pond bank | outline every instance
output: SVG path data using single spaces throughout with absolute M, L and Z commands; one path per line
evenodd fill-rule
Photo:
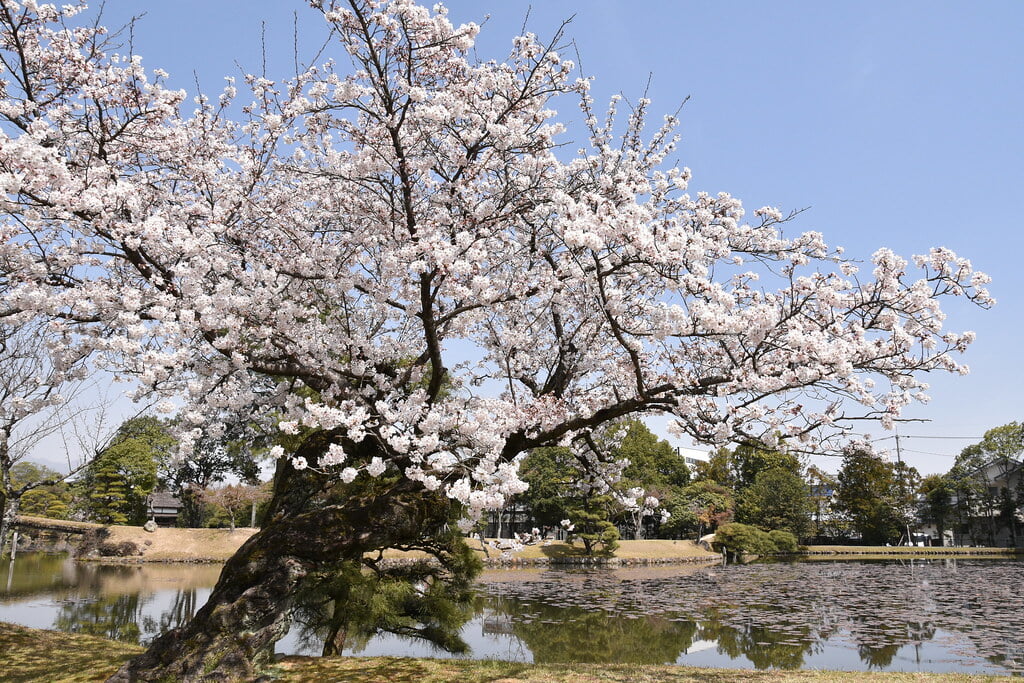
M 898 557 L 966 557 L 976 558 L 989 557 L 1006 558 L 1024 554 L 1024 548 L 975 547 L 957 546 L 946 547 L 938 546 L 924 547 L 894 546 L 808 546 L 798 555 L 803 557 L 826 556 L 830 558 L 839 556 L 863 558 L 865 556 L 893 558 Z
M 119 557 L 101 556 L 95 552 L 81 559 L 127 564 L 161 562 L 222 563 L 232 556 L 242 544 L 259 530 L 251 528 L 223 529 L 193 529 L 160 527 L 150 533 L 140 526 L 112 526 L 25 517 L 20 517 L 23 522 L 51 527 L 66 526 L 69 540 L 60 547 L 35 549 L 46 551 L 63 551 L 72 549 L 80 540 L 83 531 L 106 529 L 107 535 L 103 542 L 114 547 L 133 547 L 132 551 Z M 501 550 L 495 547 L 495 539 L 489 539 L 486 553 L 477 538 L 466 540 L 473 549 L 480 552 L 485 565 L 490 568 L 641 566 L 650 566 L 721 561 L 721 555 L 706 550 L 691 540 L 621 540 L 616 552 L 608 556 L 585 557 L 580 546 L 572 546 L 560 541 L 545 541 L 515 550 Z M 943 557 L 1004 558 L 1024 553 L 1024 548 L 844 546 L 805 546 L 800 553 L 788 557 L 815 559 L 921 557 Z M 389 551 L 384 555 L 395 562 L 421 559 L 424 553 Z
M 698 682 L 721 683 L 732 681 L 784 682 L 795 681 L 846 683 L 869 681 L 896 683 L 943 681 L 961 683 L 1004 680 L 997 676 L 953 674 L 849 672 L 814 670 L 773 670 L 761 671 L 680 666 L 563 664 L 541 665 L 491 660 L 449 660 L 378 657 L 367 658 L 351 657 L 321 658 L 292 656 L 282 658 L 269 673 L 272 680 L 312 683 L 323 681 L 374 681 L 383 680 L 440 683 L 456 680 L 471 683 L 482 683 L 500 680 L 504 683 L 613 683 Z M 34 629 L 0 622 L 0 652 L 4 653 L 4 681 L 46 681 L 61 683 L 102 680 L 114 672 L 123 662 L 142 651 L 140 647 L 92 636 Z

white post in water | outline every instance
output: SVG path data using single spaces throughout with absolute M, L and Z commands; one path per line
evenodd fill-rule
M 19 533 L 16 529 L 13 533 L 12 541 L 10 558 L 13 564 L 16 555 L 19 537 Z

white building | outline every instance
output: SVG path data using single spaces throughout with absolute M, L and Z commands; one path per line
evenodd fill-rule
M 690 448 L 680 447 L 676 446 L 676 453 L 682 458 L 692 474 L 696 466 L 700 463 L 705 463 L 709 462 L 710 452 Z

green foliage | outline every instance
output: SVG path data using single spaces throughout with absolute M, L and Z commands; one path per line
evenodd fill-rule
M 150 416 L 143 416 L 124 421 L 109 446 L 102 451 L 80 479 L 77 488 L 82 493 L 87 514 L 94 521 L 111 524 L 143 524 L 146 518 L 146 497 L 156 488 L 158 469 L 171 459 L 177 441 L 168 433 L 169 422 Z
M 449 652 L 463 653 L 469 650 L 460 634 L 462 627 L 473 615 L 473 581 L 482 569 L 480 558 L 468 546 L 454 524 L 456 507 L 452 506 L 453 513 L 452 524 L 422 539 L 416 548 L 430 554 L 435 562 L 417 562 L 409 564 L 389 564 L 373 557 L 364 557 L 361 561 L 345 560 L 321 567 L 304 580 L 297 596 L 297 613 L 304 640 L 322 642 L 324 656 L 339 654 L 345 646 L 357 650 L 376 634 L 387 633 L 425 640 Z
M 776 554 L 779 550 L 768 533 L 752 526 L 738 523 L 728 523 L 720 526 L 715 532 L 715 538 L 714 545 L 717 550 L 725 550 L 731 553 L 746 553 L 760 555 L 769 555 Z
M 586 477 L 578 460 L 570 448 L 549 447 L 535 449 L 526 456 L 520 466 L 520 477 L 529 484 L 529 489 L 517 499 L 527 506 L 539 526 L 556 526 L 565 518 L 577 522 L 576 514 L 583 510 L 591 516 L 602 506 L 607 510 L 606 520 L 611 523 L 617 520 L 625 522 L 637 529 L 643 522 L 606 498 L 600 505 L 588 501 L 589 495 L 582 492 L 574 483 Z M 689 480 L 690 475 L 685 463 L 668 442 L 658 438 L 641 421 L 633 420 L 618 426 L 627 430 L 622 441 L 610 455 L 617 460 L 628 459 L 630 464 L 624 469 L 622 478 L 617 486 L 621 491 L 640 486 L 648 494 L 664 500 L 678 492 Z M 585 533 L 611 540 L 606 526 L 604 532 L 590 531 Z M 583 524 L 597 524 L 592 521 Z
M 56 483 L 38 486 L 27 491 L 20 497 L 19 514 L 47 517 L 54 519 L 68 519 L 73 498 L 69 485 L 62 480 L 61 474 L 47 467 L 27 461 L 22 461 L 14 465 L 9 472 L 13 489 L 18 489 L 25 485 L 49 481 Z
M 662 532 L 667 535 L 682 536 L 693 534 L 699 536 L 712 531 L 721 524 L 732 521 L 735 507 L 733 493 L 728 489 L 710 480 L 698 480 L 686 486 L 662 503 L 671 514 L 666 523 L 662 525 Z
M 799 544 L 797 538 L 790 532 L 779 529 L 775 529 L 768 532 L 769 537 L 777 549 L 779 553 L 789 554 L 796 553 L 799 549 Z
M 609 518 L 609 508 L 614 504 L 609 496 L 595 496 L 586 499 L 582 507 L 568 509 L 568 517 L 574 525 L 573 531 L 569 534 L 568 539 L 570 543 L 579 540 L 583 543 L 586 555 L 594 555 L 598 553 L 610 555 L 618 548 L 619 532 Z
M 95 462 L 88 478 L 88 488 L 82 487 L 87 493 L 86 503 L 91 520 L 104 524 L 125 524 L 130 520 L 126 512 L 130 507 L 126 491 L 127 485 L 126 481 L 113 461 Z
M 529 509 L 537 524 L 544 526 L 555 526 L 568 517 L 568 509 L 574 502 L 574 488 L 573 479 L 580 474 L 573 455 L 569 448 L 548 447 L 534 449 L 524 459 L 520 466 L 520 478 L 530 486 L 519 498 Z
M 954 483 L 946 476 L 934 474 L 923 479 L 918 490 L 923 496 L 919 513 L 921 520 L 926 523 L 931 523 L 935 525 L 941 539 L 954 512 Z
M 1024 452 L 1024 423 L 1012 422 L 986 431 L 980 443 L 968 447 L 965 451 L 970 450 L 980 455 L 982 459 L 987 461 L 996 460 L 1012 460 L 1019 459 Z
M 878 545 L 898 542 L 907 521 L 901 514 L 901 509 L 905 507 L 905 492 L 912 489 L 904 486 L 900 478 L 901 471 L 876 455 L 860 451 L 847 454 L 837 478 L 836 509 L 848 519 L 853 529 L 859 533 L 865 543 Z
M 652 496 L 658 499 L 664 508 L 664 501 L 678 494 L 690 481 L 690 472 L 684 461 L 667 441 L 658 438 L 640 420 L 631 420 L 621 426 L 628 430 L 622 441 L 613 453 L 615 460 L 628 460 L 629 464 L 624 470 L 617 488 L 624 490 L 639 488 L 644 491 L 644 497 Z M 614 517 L 632 530 L 634 538 L 640 538 L 645 524 L 643 506 L 638 508 L 619 510 Z M 660 527 L 659 515 L 655 514 L 654 527 Z
M 969 537 L 971 543 L 995 544 L 998 529 L 1002 527 L 1010 530 L 1015 539 L 1019 534 L 1016 511 L 1021 507 L 1021 492 L 1007 490 L 1004 494 L 1005 480 L 996 481 L 1000 472 L 1007 472 L 1019 466 L 1024 452 L 1024 424 L 1013 422 L 987 431 L 982 440 L 963 449 L 949 472 L 945 475 L 953 492 L 955 524 L 958 532 Z
M 720 448 L 711 454 L 708 462 L 697 466 L 698 479 L 711 481 L 730 489 L 737 494 L 755 483 L 757 475 L 761 472 L 773 469 L 782 469 L 787 470 L 798 476 L 802 473 L 802 466 L 798 457 L 788 452 L 767 449 L 759 445 L 749 444 L 741 444 L 734 449 Z
M 673 490 L 684 486 L 690 482 L 690 473 L 684 461 L 667 441 L 660 439 L 650 431 L 644 423 L 638 420 L 632 420 L 625 424 L 628 430 L 626 435 L 614 454 L 616 459 L 628 459 L 630 463 L 623 472 L 624 486 L 640 486 L 650 494 L 660 497 L 667 495 Z
M 737 508 L 736 521 L 757 526 L 763 530 L 776 529 L 784 530 L 799 538 L 805 537 L 810 529 L 812 505 L 809 487 L 803 478 L 789 469 L 779 467 L 758 471 L 753 483 L 742 492 Z

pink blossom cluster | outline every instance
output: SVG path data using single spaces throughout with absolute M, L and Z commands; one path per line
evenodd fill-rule
M 57 7 L 3 0 L 0 43 L 6 67 L 0 75 L 0 260 L 6 268 L 0 313 L 51 318 L 65 348 L 88 351 L 151 391 L 182 402 L 187 428 L 217 433 L 232 415 L 266 423 L 289 435 L 312 429 L 337 434 L 337 442 L 314 462 L 294 460 L 295 466 L 331 469 L 344 481 L 396 471 L 465 504 L 471 516 L 499 507 L 526 486 L 517 477 L 516 458 L 535 446 L 571 443 L 603 481 L 616 476 L 588 435 L 629 415 L 670 414 L 679 432 L 707 444 L 747 438 L 796 440 L 808 448 L 826 448 L 863 418 L 890 424 L 910 402 L 926 400 L 927 372 L 967 372 L 959 357 L 974 335 L 947 331 L 939 300 L 952 295 L 988 307 L 987 278 L 946 248 L 906 261 L 881 248 L 864 269 L 813 231 L 786 238 L 780 230 L 790 217 L 768 206 L 747 217 L 741 202 L 728 194 L 690 193 L 691 171 L 665 163 L 677 145 L 674 116 L 648 131 L 650 102 L 642 99 L 625 114 L 617 97 L 601 117 L 575 66 L 534 35 L 517 36 L 505 61 L 479 61 L 471 55 L 479 26 L 451 24 L 443 7 L 425 8 L 409 0 L 314 1 L 333 31 L 338 55 L 286 81 L 252 76 L 192 105 L 134 56 L 120 56 L 105 30 L 77 20 L 81 5 Z M 553 100 L 577 97 L 590 134 L 579 153 L 567 159 Z M 342 445 L 370 439 L 378 455 L 356 463 Z

